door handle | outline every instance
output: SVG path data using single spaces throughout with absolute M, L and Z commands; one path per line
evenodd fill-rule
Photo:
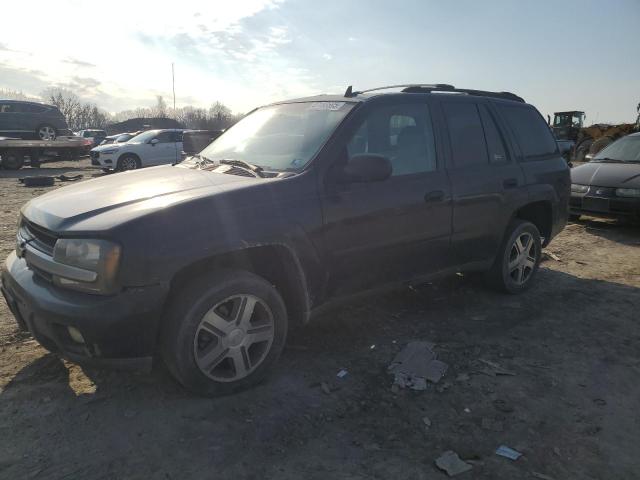
M 444 198 L 444 192 L 440 190 L 436 190 L 438 191 L 432 191 L 425 194 L 424 199 L 426 203 L 442 201 Z
M 504 188 L 513 188 L 518 186 L 518 180 L 515 178 L 504 179 L 503 184 Z

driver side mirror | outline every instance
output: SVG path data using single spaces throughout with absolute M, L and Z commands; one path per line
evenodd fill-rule
M 159 144 L 159 139 L 155 138 L 153 138 L 149 143 L 153 146 L 155 146 L 158 142 Z
M 382 155 L 372 154 L 357 154 L 352 157 L 343 169 L 341 177 L 339 180 L 340 183 L 363 183 L 381 181 L 388 179 L 391 175 L 393 170 L 390 160 L 386 157 Z

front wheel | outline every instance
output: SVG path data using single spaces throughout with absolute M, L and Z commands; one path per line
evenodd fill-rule
M 541 240 L 538 228 L 532 223 L 524 220 L 516 219 L 509 224 L 499 252 L 494 264 L 488 274 L 491 282 L 498 289 L 512 294 L 519 293 L 530 287 L 538 269 L 541 257 Z
M 126 154 L 121 157 L 118 160 L 116 168 L 117 171 L 125 171 L 138 169 L 141 166 L 140 161 L 135 155 Z
M 234 270 L 225 270 L 198 277 L 176 293 L 164 319 L 162 335 L 162 356 L 169 369 L 179 382 L 189 390 L 199 395 L 210 396 L 227 394 L 253 386 L 261 380 L 278 358 L 284 346 L 288 325 L 286 309 L 282 298 L 274 287 L 264 279 L 250 272 Z

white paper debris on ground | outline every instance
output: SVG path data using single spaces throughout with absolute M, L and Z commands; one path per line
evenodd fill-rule
M 468 471 L 472 469 L 472 466 L 459 458 L 458 454 L 452 451 L 446 451 L 439 457 L 435 461 L 436 466 L 440 469 L 446 472 L 448 476 L 452 477 Z
M 347 370 L 343 369 L 341 369 L 337 374 L 336 376 L 339 378 L 343 378 L 344 377 L 348 374 Z
M 504 445 L 500 445 L 502 446 L 499 446 L 495 453 L 500 456 L 511 459 L 512 460 L 516 460 L 522 456 L 522 453 L 519 452 Z
M 448 367 L 447 364 L 436 359 L 436 355 L 433 350 L 434 344 L 429 342 L 421 341 L 414 341 L 407 344 L 404 349 L 399 352 L 389 366 L 388 371 L 394 375 L 394 383 L 403 388 L 410 388 L 416 390 L 426 390 L 428 381 L 436 384 L 444 375 Z

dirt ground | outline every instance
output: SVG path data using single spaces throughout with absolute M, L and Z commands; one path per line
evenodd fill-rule
M 457 276 L 436 283 L 367 298 L 325 312 L 292 337 L 275 371 L 261 386 L 234 396 L 207 400 L 188 395 L 159 364 L 150 375 L 88 370 L 58 359 L 18 330 L 4 302 L 0 302 L 0 478 L 95 479 L 127 478 L 344 479 L 430 479 L 447 478 L 433 463 L 444 451 L 453 450 L 474 466 L 458 478 L 517 479 L 640 479 L 640 315 L 640 228 L 591 219 L 570 225 L 547 249 L 560 259 L 546 258 L 533 289 L 521 296 L 506 296 L 486 289 L 481 281 Z M 386 368 L 395 355 L 409 340 L 435 341 L 439 358 L 450 365 L 445 377 L 426 391 L 395 390 Z M 25 188 L 15 178 L 34 172 L 26 169 L 18 173 L 0 171 L 0 254 L 3 260 L 14 247 L 15 226 L 20 205 L 51 188 Z M 82 162 L 43 165 L 42 173 L 83 173 L 86 179 L 100 173 Z M 493 454 L 503 444 L 524 453 L 516 462 Z M 493 376 L 485 361 L 495 362 L 515 375 Z M 343 379 L 335 377 L 340 368 L 349 371 Z

